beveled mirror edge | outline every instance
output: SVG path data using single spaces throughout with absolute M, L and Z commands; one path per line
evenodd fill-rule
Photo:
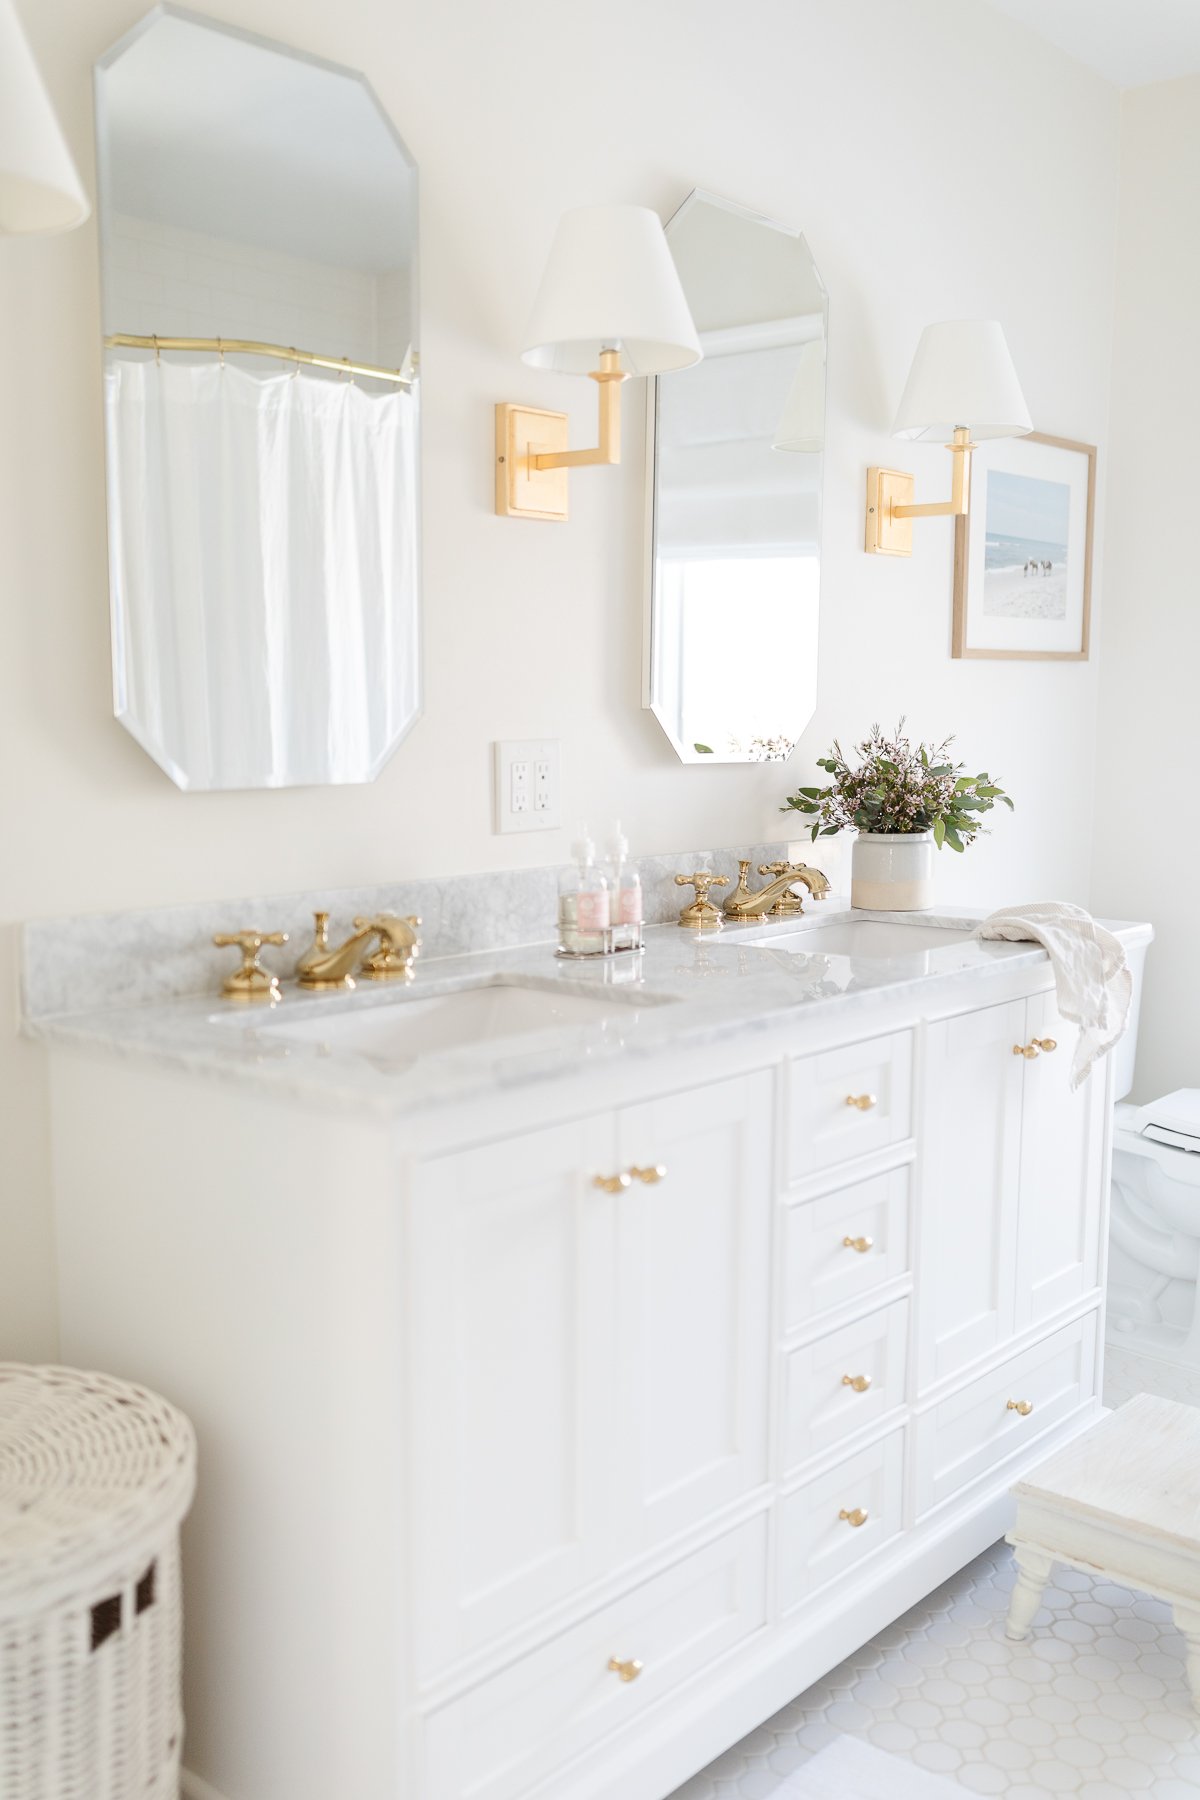
M 390 111 L 365 71 L 170 0 L 156 0 L 146 12 L 93 59 L 91 74 L 93 105 L 92 135 L 95 161 L 97 254 L 103 264 L 102 221 L 113 213 L 107 137 L 102 127 L 106 110 L 102 80 L 105 73 L 161 20 L 171 18 L 226 36 L 352 81 L 366 94 L 413 175 L 411 276 L 412 344 L 416 351 L 416 451 L 414 475 L 414 522 L 417 607 L 413 629 L 415 658 L 415 703 L 405 724 L 371 765 L 368 774 L 324 785 L 368 785 L 376 781 L 422 719 L 426 709 L 426 635 L 424 615 L 423 442 L 423 409 L 420 402 L 421 270 L 421 185 L 419 164 L 394 122 Z M 234 789 L 196 785 L 173 759 L 167 759 L 135 724 L 126 698 L 118 645 L 118 618 L 111 591 L 111 524 L 107 498 L 109 475 L 106 453 L 104 525 L 113 716 L 154 765 L 180 792 L 274 791 L 290 784 L 260 784 L 252 788 Z M 100 379 L 105 379 L 104 327 L 101 321 Z
M 643 536 L 643 588 L 641 709 L 651 713 L 668 744 L 684 766 L 748 766 L 750 760 L 718 756 L 686 755 L 659 717 L 654 664 L 654 615 L 656 584 L 657 447 L 659 378 L 654 376 L 646 383 Z M 696 186 L 664 221 L 665 233 L 696 204 L 712 204 L 739 215 L 747 221 L 784 233 L 797 241 L 808 254 L 815 283 L 820 293 L 825 351 L 825 376 L 822 390 L 826 422 L 828 414 L 829 290 L 804 231 L 717 192 Z M 821 543 L 825 471 L 825 446 L 823 440 L 821 472 L 817 495 L 818 547 Z

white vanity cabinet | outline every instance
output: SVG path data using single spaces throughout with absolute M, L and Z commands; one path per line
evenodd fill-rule
M 413 1173 L 410 1247 L 419 1275 L 410 1345 L 418 1667 L 430 1675 L 611 1571 L 702 1523 L 767 1480 L 770 1282 L 772 1078 L 765 1071 L 431 1160 Z
M 189 1603 L 187 1758 L 208 1800 L 658 1800 L 1002 1534 L 1009 1522 L 1008 1487 L 1029 1463 L 1096 1416 L 1108 1121 L 1105 1067 L 1074 1095 L 1068 1079 L 1074 1032 L 1056 1017 L 1045 963 L 954 989 L 955 1010 L 930 1005 L 919 982 L 847 1007 L 789 1008 L 724 1043 L 624 1059 L 399 1120 L 267 1102 L 246 1087 L 56 1050 L 52 1058 L 64 1356 L 158 1384 L 197 1419 L 201 1489 L 184 1544 Z M 1014 1055 L 1036 1037 L 1058 1048 Z

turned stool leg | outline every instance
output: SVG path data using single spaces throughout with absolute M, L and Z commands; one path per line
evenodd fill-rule
M 1042 1597 L 1053 1563 L 1053 1558 L 1046 1552 L 1032 1545 L 1017 1542 L 1013 1546 L 1017 1577 L 1011 1599 L 1006 1626 L 1006 1635 L 1011 1639 L 1023 1639 L 1028 1636 L 1031 1624 L 1041 1605 Z M 1200 1613 L 1196 1622 L 1200 1628 Z
M 1200 1709 L 1200 1608 L 1176 1603 L 1173 1607 L 1174 1623 L 1185 1639 L 1187 1675 L 1193 1702 Z

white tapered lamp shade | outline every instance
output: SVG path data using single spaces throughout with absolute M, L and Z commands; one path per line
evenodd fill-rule
M 913 440 L 950 443 L 956 428 L 968 427 L 974 440 L 1023 435 L 1034 428 L 1001 326 L 992 320 L 958 320 L 930 324 L 922 332 L 893 428 L 893 436 Z
M 814 341 L 804 345 L 772 446 L 775 450 L 813 454 L 822 452 L 824 439 L 825 395 L 825 356 L 823 343 Z
M 600 368 L 601 351 L 618 349 L 624 371 L 642 377 L 685 367 L 701 359 L 701 346 L 658 215 L 649 208 L 623 205 L 602 205 L 572 209 L 560 221 L 525 336 L 524 362 L 536 367 L 585 375 Z
M 0 0 L 0 234 L 61 233 L 83 223 L 91 209 L 12 0 Z

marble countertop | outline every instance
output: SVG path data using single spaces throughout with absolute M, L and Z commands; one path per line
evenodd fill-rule
M 309 994 L 289 985 L 279 1006 L 249 1008 L 221 1001 L 217 993 L 26 1018 L 24 1032 L 48 1046 L 121 1056 L 203 1077 L 250 1082 L 295 1101 L 402 1118 L 436 1106 L 464 1104 L 526 1084 L 555 1080 L 597 1060 L 652 1057 L 670 1049 L 702 1047 L 840 1010 L 850 1035 L 869 1034 L 883 1004 L 936 984 L 949 1001 L 953 987 L 980 984 L 1047 961 L 1038 945 L 969 939 L 881 958 L 794 949 L 800 933 L 859 918 L 969 933 L 985 914 L 983 909 L 909 914 L 859 914 L 833 897 L 798 918 L 767 925 L 736 925 L 703 937 L 668 924 L 648 927 L 644 954 L 583 963 L 556 958 L 552 943 L 420 959 L 411 985 L 360 983 L 355 991 Z M 538 1025 L 413 1056 L 388 1044 L 389 1020 L 374 1021 L 358 1046 L 345 1042 L 349 1020 L 470 989 L 501 987 L 604 1000 L 605 1005 L 561 1024 Z M 1108 922 L 1126 942 L 1148 941 L 1151 927 Z

